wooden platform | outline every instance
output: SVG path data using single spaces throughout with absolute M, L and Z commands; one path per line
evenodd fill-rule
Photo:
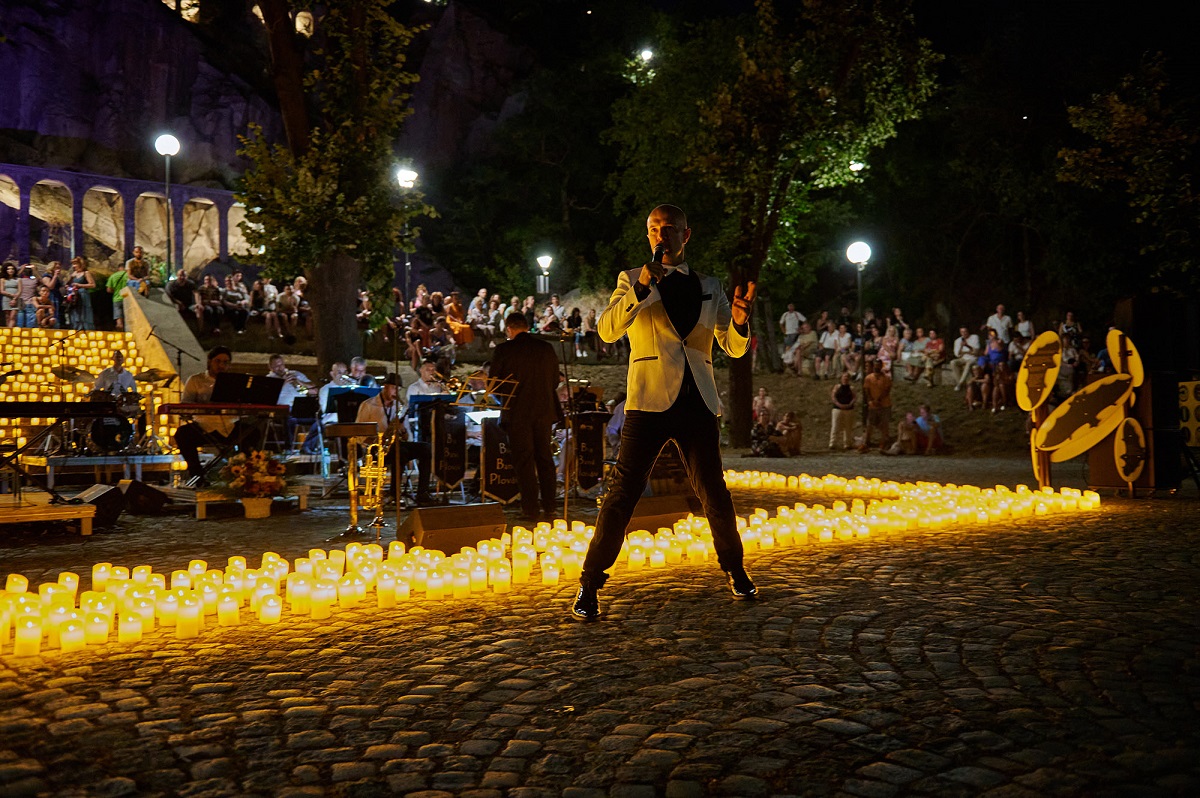
M 196 508 L 195 516 L 197 520 L 205 520 L 207 516 L 207 504 L 212 503 L 237 503 L 239 499 L 231 497 L 219 490 L 208 488 L 197 489 L 185 488 L 163 487 L 159 489 L 175 502 L 185 504 L 194 503 Z M 310 488 L 306 485 L 291 485 L 289 494 L 285 496 L 274 497 L 275 503 L 283 503 L 295 499 L 298 504 L 298 509 L 302 511 L 307 510 Z
M 143 480 L 143 470 L 148 466 L 155 470 L 165 470 L 169 472 L 171 465 L 179 459 L 178 455 L 166 454 L 162 455 L 49 456 L 43 455 L 23 455 L 19 458 L 21 466 L 33 473 L 45 473 L 48 488 L 54 488 L 57 473 L 83 473 L 93 470 L 97 482 L 104 481 L 103 477 L 120 466 L 124 479 L 130 479 L 132 470 L 132 478 Z
M 80 504 L 50 504 L 28 503 L 14 504 L 11 496 L 5 496 L 0 503 L 0 524 L 51 521 L 79 521 L 81 534 L 87 536 L 92 534 L 93 520 L 97 510 L 95 505 L 86 503 Z

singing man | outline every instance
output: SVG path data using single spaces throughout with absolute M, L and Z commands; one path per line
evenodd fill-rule
M 570 612 L 577 620 L 590 621 L 600 618 L 598 596 L 621 549 L 626 529 L 660 449 L 673 439 L 710 524 L 720 567 L 725 571 L 734 600 L 754 599 L 758 590 L 744 569 L 742 544 L 737 531 L 734 506 L 723 476 L 718 415 L 720 404 L 712 367 L 713 338 L 732 359 L 744 355 L 749 347 L 749 316 L 755 296 L 755 283 L 736 286 L 732 306 L 717 278 L 700 274 L 688 266 L 684 252 L 691 235 L 684 210 L 672 205 L 659 205 L 647 218 L 647 239 L 655 258 L 641 267 L 620 273 L 617 286 L 597 325 L 600 337 L 611 345 L 627 334 L 630 344 L 625 420 L 611 489 L 597 518 L 597 528 L 584 561 L 579 590 Z

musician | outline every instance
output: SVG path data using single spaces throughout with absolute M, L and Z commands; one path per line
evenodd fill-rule
M 222 445 L 232 443 L 240 448 L 248 441 L 263 434 L 263 422 L 246 420 L 226 415 L 202 415 L 176 429 L 175 442 L 187 464 L 189 480 L 196 480 L 195 487 L 204 486 L 203 471 L 198 452 L 200 446 L 208 444 Z M 183 403 L 210 403 L 217 375 L 227 371 L 232 359 L 231 349 L 218 345 L 208 352 L 206 371 L 192 376 L 184 386 L 181 399 Z
M 112 365 L 102 371 L 93 384 L 93 392 L 104 392 L 115 396 L 125 392 L 136 393 L 136 384 L 132 374 L 124 368 L 125 357 L 122 351 L 115 349 L 112 353 Z
M 507 433 L 521 496 L 523 523 L 530 524 L 539 521 L 539 505 L 545 516 L 553 517 L 556 503 L 556 476 L 551 444 L 551 429 L 555 422 L 563 422 L 564 415 L 557 396 L 560 366 L 552 344 L 530 335 L 527 318 L 521 312 L 513 312 L 505 320 L 506 341 L 496 347 L 490 374 L 494 393 L 507 397 L 502 413 L 500 427 Z
M 735 600 L 755 598 L 757 589 L 744 570 L 742 545 L 736 526 L 734 506 L 722 472 L 718 414 L 721 406 L 711 364 L 713 339 L 733 358 L 743 356 L 749 348 L 749 313 L 756 293 L 753 281 L 735 288 L 732 307 L 718 279 L 695 272 L 687 263 L 683 252 L 692 232 L 682 208 L 660 204 L 647 217 L 647 237 L 655 258 L 641 267 L 624 271 L 598 324 L 599 336 L 610 344 L 627 334 L 631 345 L 625 420 L 613 484 L 598 515 L 596 531 L 584 561 L 578 594 L 570 612 L 576 620 L 591 621 L 601 616 L 597 595 L 621 549 L 627 525 L 661 448 L 672 439 L 679 447 L 689 479 L 701 501 L 712 530 L 719 564 L 728 576 L 729 588 Z
M 434 503 L 429 493 L 432 451 L 428 443 L 410 441 L 403 424 L 404 408 L 397 398 L 401 381 L 398 374 L 392 372 L 384 379 L 380 393 L 359 405 L 356 418 L 357 423 L 375 423 L 379 433 L 385 436 L 385 445 L 391 440 L 387 453 L 387 459 L 392 471 L 393 495 L 398 495 L 402 469 L 396 465 L 416 459 L 418 463 L 418 489 L 416 501 L 419 506 Z
M 413 395 L 431 395 L 448 393 L 448 390 L 439 377 L 436 363 L 427 361 L 421 365 L 418 380 L 409 385 L 406 391 L 406 397 L 410 402 Z
M 280 405 L 292 406 L 297 395 L 307 395 L 308 391 L 315 386 L 302 372 L 287 369 L 283 355 L 275 354 L 269 360 L 269 376 L 284 380 L 284 385 L 276 402 Z
M 354 384 L 365 387 L 377 387 L 378 383 L 372 375 L 367 374 L 367 359 L 361 356 L 352 358 L 350 365 L 350 371 L 349 375 Z
M 301 451 L 306 454 L 319 454 L 324 444 L 323 430 L 326 425 L 337 423 L 338 417 L 336 412 L 327 412 L 330 389 L 336 387 L 350 387 L 358 384 L 348 375 L 348 366 L 342 362 L 335 362 L 329 372 L 330 381 L 320 387 L 318 394 L 318 416 L 317 421 L 310 430 Z

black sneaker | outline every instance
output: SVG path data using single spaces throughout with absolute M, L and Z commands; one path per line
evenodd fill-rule
M 744 567 L 739 566 L 727 571 L 728 583 L 732 596 L 736 600 L 751 600 L 756 598 L 758 594 L 757 588 L 746 572 Z
M 573 619 L 584 622 L 588 622 L 598 620 L 600 616 L 600 610 L 598 604 L 597 589 L 580 586 L 570 612 Z

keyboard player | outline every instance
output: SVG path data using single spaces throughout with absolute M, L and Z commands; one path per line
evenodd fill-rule
M 199 447 L 206 445 L 227 445 L 231 443 L 241 448 L 243 442 L 262 435 L 264 422 L 239 419 L 228 415 L 197 415 L 193 420 L 178 427 L 175 436 L 175 442 L 187 464 L 189 480 L 196 479 L 198 488 L 203 485 L 204 472 L 199 457 Z M 216 346 L 208 352 L 206 371 L 192 376 L 185 384 L 181 399 L 183 403 L 210 403 L 217 375 L 228 370 L 232 357 L 231 350 L 223 346 Z

